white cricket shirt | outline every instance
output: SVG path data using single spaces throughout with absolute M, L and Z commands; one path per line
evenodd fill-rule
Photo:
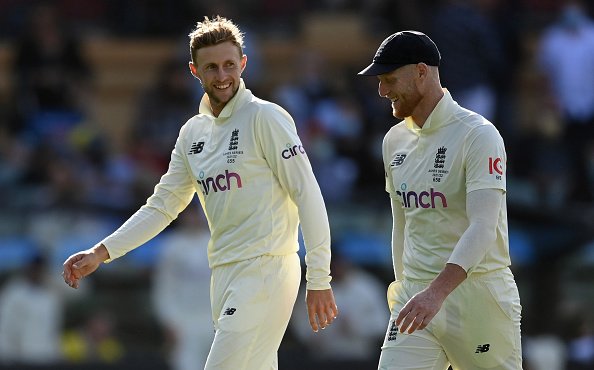
M 444 88 L 445 94 L 420 129 L 410 117 L 391 128 L 384 138 L 382 150 L 386 175 L 386 189 L 392 198 L 401 204 L 404 214 L 404 248 L 401 256 L 394 250 L 395 265 L 402 258 L 403 273 L 406 278 L 418 280 L 433 280 L 448 262 L 458 264 L 468 271 L 483 273 L 505 267 L 510 264 L 508 241 L 506 200 L 503 194 L 496 231 L 497 237 L 493 244 L 487 248 L 486 256 L 475 266 L 467 266 L 450 258 L 460 238 L 469 226 L 466 210 L 466 193 L 476 190 L 492 188 L 506 190 L 505 170 L 506 156 L 503 140 L 495 127 L 480 115 L 460 107 L 452 98 L 449 92 Z
M 186 207 L 196 192 L 207 217 L 211 234 L 208 250 L 209 265 L 213 267 L 265 255 L 285 255 L 298 251 L 298 226 L 301 224 L 306 253 L 308 289 L 330 289 L 330 233 L 324 201 L 307 156 L 290 115 L 278 105 L 256 98 L 245 86 L 242 80 L 237 94 L 227 104 L 218 117 L 213 116 L 206 95 L 202 99 L 199 112 L 182 127 L 172 155 L 168 170 L 145 205 L 114 233 L 101 242 L 107 247 L 111 259 L 117 258 L 158 234 Z

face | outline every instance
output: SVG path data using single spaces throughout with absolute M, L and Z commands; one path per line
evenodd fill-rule
M 379 84 L 378 91 L 380 96 L 385 97 L 391 100 L 394 117 L 401 119 L 412 116 L 422 98 L 422 96 L 417 87 L 415 77 L 416 65 L 407 65 L 385 74 L 378 76 L 379 80 Z
M 230 41 L 199 49 L 196 53 L 196 59 L 194 63 L 190 62 L 190 68 L 193 75 L 200 80 L 204 90 L 208 96 L 213 113 L 217 116 L 225 106 L 235 95 L 239 89 L 241 73 L 244 70 L 247 59 L 245 55 L 241 57 L 238 48 Z

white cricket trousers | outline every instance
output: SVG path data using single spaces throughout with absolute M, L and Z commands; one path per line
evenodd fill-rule
M 300 259 L 296 253 L 283 256 L 262 256 L 247 260 L 215 267 L 212 272 L 211 291 L 211 301 L 215 331 L 215 337 L 204 369 L 245 370 L 269 370 L 278 368 L 277 352 L 289 322 L 298 292 L 301 278 Z
M 391 315 L 380 358 L 378 370 L 402 370 L 407 369 L 430 370 L 446 370 L 450 364 L 454 370 L 476 370 L 480 369 L 503 370 L 522 370 L 522 362 L 520 326 L 521 310 L 519 294 L 512 272 L 507 268 L 483 274 L 472 274 L 446 298 L 440 310 L 425 329 L 416 331 L 411 334 L 400 333 L 395 323 L 399 311 L 414 295 L 427 287 L 429 282 L 410 281 L 406 279 L 392 283 L 388 289 L 388 299 Z

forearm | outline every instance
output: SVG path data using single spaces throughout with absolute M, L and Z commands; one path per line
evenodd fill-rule
M 330 263 L 331 259 L 330 238 L 330 230 L 326 211 L 323 199 L 320 193 L 316 195 L 316 189 L 312 189 L 313 194 L 299 204 L 299 214 L 301 226 L 306 252 L 305 260 L 307 268 L 306 273 L 307 289 L 312 290 L 322 290 L 330 288 Z
M 111 258 L 107 262 L 122 256 L 131 250 L 145 243 L 157 235 L 164 229 L 187 207 L 195 194 L 195 187 L 187 167 L 184 157 L 185 149 L 182 144 L 182 137 L 186 127 L 184 124 L 176 143 L 167 172 L 162 176 L 153 193 L 147 200 L 146 204 L 133 215 L 117 230 L 101 242 L 107 249 Z
M 461 266 L 451 263 L 447 263 L 443 270 L 438 275 L 430 284 L 427 290 L 431 292 L 434 296 L 442 301 L 457 287 L 467 278 L 467 273 Z
M 503 195 L 502 191 L 498 189 L 483 189 L 470 192 L 467 196 L 467 213 L 469 221 L 469 227 L 461 237 L 454 250 L 448 262 L 459 266 L 469 273 L 481 262 L 488 250 L 494 243 L 497 237 L 496 228 L 497 228 Z
M 465 280 L 468 275 L 484 257 L 488 249 L 493 243 L 496 237 L 496 230 L 502 198 L 502 192 L 498 189 L 475 190 L 467 195 L 467 212 L 470 225 L 458 242 L 447 264 L 437 277 L 433 280 L 428 289 L 438 296 L 443 300 L 459 285 Z
M 310 166 L 305 160 L 295 164 L 289 176 L 295 176 L 285 186 L 298 209 L 299 220 L 306 252 L 305 261 L 307 267 L 306 271 L 307 289 L 312 290 L 324 290 L 330 288 L 330 279 L 331 243 L 329 223 L 324 200 L 319 187 Z
M 147 207 L 143 207 L 138 211 L 117 230 L 99 243 L 105 246 L 107 253 L 111 257 L 104 262 L 109 262 L 124 255 L 128 252 L 145 243 L 154 237 L 170 224 L 171 220 L 161 212 Z
M 400 327 L 400 332 L 406 331 L 410 334 L 416 330 L 422 330 L 427 326 L 433 317 L 437 314 L 448 295 L 466 279 L 467 275 L 463 268 L 454 264 L 447 263 L 443 269 L 434 280 L 430 283 L 428 287 L 413 296 L 400 311 L 396 320 L 396 325 Z
M 104 244 L 100 243 L 91 248 L 91 250 L 97 257 L 101 262 L 104 262 L 110 259 L 110 256 L 108 251 Z
M 307 289 L 312 290 L 323 290 L 330 289 L 330 282 L 331 240 L 329 223 L 324 200 L 319 186 L 307 159 L 297 157 L 290 168 L 281 168 L 279 172 L 284 174 L 283 178 L 287 179 L 284 186 L 293 201 L 297 205 L 299 220 L 306 252 L 305 261 L 307 267 L 306 271 Z
M 394 199 L 391 199 L 391 203 L 393 219 L 392 240 L 392 253 L 395 278 L 397 281 L 403 279 L 403 263 L 402 259 L 404 250 L 404 234 L 405 222 L 404 213 L 400 202 Z

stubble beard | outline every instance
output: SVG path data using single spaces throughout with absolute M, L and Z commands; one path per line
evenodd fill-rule
M 208 90 L 210 91 L 205 91 L 208 96 L 211 103 L 212 104 L 213 103 L 223 105 L 221 104 L 226 104 L 235 97 L 239 89 L 239 85 L 235 87 L 230 97 L 225 101 L 223 101 L 217 97 L 216 92 L 216 88 L 212 88 Z

